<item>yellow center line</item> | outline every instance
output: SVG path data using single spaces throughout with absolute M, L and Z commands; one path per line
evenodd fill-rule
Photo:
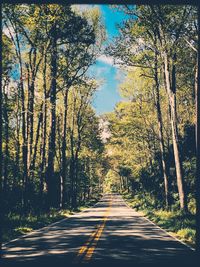
M 109 203 L 109 206 L 106 212 L 103 217 L 102 224 L 100 224 L 98 225 L 96 230 L 92 233 L 86 243 L 80 248 L 76 257 L 73 263 L 84 262 L 89 261 L 91 258 L 93 254 L 99 239 L 101 236 L 103 231 L 110 212 L 111 207 L 112 203 L 112 198 Z
M 84 253 L 88 246 L 94 238 L 96 235 L 100 226 L 100 224 L 97 228 L 91 235 L 87 241 L 80 249 L 78 253 L 78 255 L 80 255 Z
M 94 238 L 93 241 L 88 249 L 83 259 L 83 262 L 88 261 L 90 260 L 93 254 L 99 239 L 101 236 L 105 226 L 106 222 L 108 218 L 108 213 L 109 215 L 110 207 L 108 211 L 107 211 L 106 215 L 103 220 L 103 223 L 98 230 L 97 233 Z

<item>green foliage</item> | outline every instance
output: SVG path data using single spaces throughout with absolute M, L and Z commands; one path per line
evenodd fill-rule
M 103 192 L 106 193 L 111 193 L 118 192 L 120 191 L 119 182 L 119 178 L 120 180 L 119 174 L 118 174 L 114 171 L 111 169 L 107 172 L 105 179 L 104 180 L 103 187 L 104 185 L 103 190 Z
M 188 228 L 184 228 L 186 229 L 182 229 L 180 230 L 176 233 L 178 238 L 179 238 L 185 242 L 190 243 L 188 244 L 194 245 L 195 243 L 195 239 L 196 231 L 194 229 Z

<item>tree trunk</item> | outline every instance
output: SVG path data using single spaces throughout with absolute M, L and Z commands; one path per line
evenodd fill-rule
M 74 180 L 75 194 L 76 200 L 75 202 L 77 207 L 78 188 L 78 171 L 79 165 L 78 167 L 79 163 L 78 165 L 79 157 L 79 153 L 81 146 L 81 137 L 80 132 L 78 132 L 78 142 L 75 154 L 74 161 Z M 77 130 L 79 131 L 79 129 Z
M 28 178 L 27 165 L 27 141 L 26 124 L 26 120 L 25 111 L 26 113 L 25 106 L 25 96 L 23 80 L 23 70 L 22 65 L 21 54 L 19 51 L 20 74 L 20 80 L 21 98 L 22 116 L 22 135 L 23 143 L 22 147 L 23 161 L 23 187 L 24 185 L 23 194 L 23 199 L 22 199 L 25 215 L 28 211 L 28 188 L 29 182 Z
M 48 196 L 47 194 L 48 209 L 53 206 L 54 206 L 53 194 L 54 190 L 53 186 L 54 172 L 54 163 L 56 144 L 55 146 L 56 134 L 56 86 L 57 66 L 57 41 L 56 30 L 56 26 L 55 24 L 52 28 L 52 44 L 51 65 L 51 79 L 50 100 L 50 111 L 51 115 L 50 122 L 50 128 L 49 143 L 48 160 L 48 164 L 46 173 L 47 191 Z
M 40 133 L 41 124 L 43 119 L 43 114 L 42 112 L 43 108 L 43 104 L 42 103 L 38 116 L 38 123 L 36 133 L 35 143 L 34 147 L 34 151 L 33 155 L 30 169 L 33 170 L 35 169 L 36 158 L 38 149 L 38 145 Z M 33 179 L 33 174 L 31 176 Z
M 61 202 L 61 206 L 63 209 L 66 201 L 66 149 L 67 131 L 67 120 L 68 102 L 68 95 L 69 91 L 68 87 L 65 91 L 64 102 L 64 112 L 63 127 L 62 144 L 62 166 L 61 183 L 61 199 L 60 204 Z
M 36 50 L 34 47 L 33 51 L 34 57 L 33 61 L 33 65 L 31 67 L 31 75 L 29 75 L 29 76 L 31 80 L 29 83 L 28 90 L 28 94 L 27 121 L 27 142 L 28 146 L 27 151 L 27 170 L 29 179 L 32 180 L 33 177 L 32 176 L 33 168 L 32 170 L 33 165 L 32 164 L 33 144 L 34 124 L 34 105 L 35 85 L 35 76 L 36 54 Z
M 76 104 L 76 100 L 75 95 L 73 101 L 72 119 L 72 128 L 70 132 L 70 150 L 71 154 L 70 163 L 70 168 L 69 172 L 70 176 L 70 195 L 71 208 L 74 209 L 76 208 L 76 200 L 75 183 L 75 168 L 74 164 L 75 160 L 74 149 L 74 138 L 75 120 L 75 114 Z
M 77 205 L 76 197 L 75 186 L 75 172 L 74 161 L 74 157 L 71 157 L 70 162 L 70 175 L 71 187 L 70 185 L 71 189 L 70 187 L 71 202 L 70 200 L 71 204 L 71 209 L 73 209 L 71 210 L 76 209 Z
M 166 85 L 168 96 L 170 107 L 171 115 L 170 120 L 172 132 L 172 138 L 174 154 L 175 164 L 176 170 L 177 184 L 179 196 L 181 210 L 182 209 L 186 211 L 187 209 L 187 205 L 186 201 L 184 188 L 183 181 L 182 167 L 181 164 L 180 153 L 178 143 L 178 134 L 177 123 L 176 102 L 176 79 L 175 81 L 176 75 L 175 67 L 173 64 L 172 73 L 172 82 L 170 81 L 169 64 L 167 53 L 165 51 L 164 56 L 164 69 L 165 73 Z
M 166 209 L 168 209 L 169 203 L 169 196 L 168 181 L 168 177 L 167 172 L 165 155 L 164 146 L 163 129 L 163 125 L 161 109 L 160 104 L 160 95 L 159 91 L 160 85 L 159 87 L 158 72 L 158 65 L 157 52 L 155 52 L 155 66 L 154 71 L 155 89 L 154 93 L 155 99 L 155 103 L 157 114 L 158 126 L 159 138 L 160 150 L 162 166 L 162 170 L 164 181 L 165 200 Z
M 74 138 L 73 134 L 74 134 L 72 130 L 72 133 L 70 134 L 71 146 L 70 144 L 71 148 L 71 152 L 70 165 L 70 172 L 69 170 L 70 176 L 70 184 L 71 184 L 70 188 L 71 202 L 70 200 L 71 204 L 71 208 L 74 209 L 76 209 L 77 206 L 75 184 L 75 163 L 74 146 Z
M 41 156 L 40 171 L 40 187 L 39 191 L 40 199 L 41 206 L 39 207 L 43 208 L 44 200 L 43 194 L 44 192 L 44 184 L 46 169 L 46 148 L 47 130 L 47 92 L 46 77 L 47 59 L 47 55 L 45 52 L 44 58 L 43 77 L 43 107 L 42 114 L 43 112 L 42 124 L 41 129 L 42 127 L 41 135 L 41 139 L 40 152 Z
M 4 170 L 3 189 L 5 198 L 7 198 L 8 186 L 8 168 L 9 150 L 9 146 L 8 148 L 9 140 L 9 128 L 8 111 L 7 109 L 8 105 L 8 96 L 6 92 L 6 83 L 4 87 L 4 93 L 3 91 L 4 97 L 4 103 L 3 107 L 5 130 L 5 151 L 3 159 L 4 163 Z
M 19 88 L 16 89 L 18 89 L 17 92 L 16 100 L 17 104 L 16 117 L 16 134 L 15 139 L 16 137 L 15 150 L 15 162 L 13 170 L 14 183 L 13 186 L 15 188 L 17 184 L 18 180 L 20 177 L 20 166 L 19 162 L 20 158 L 20 130 L 21 120 L 20 103 Z

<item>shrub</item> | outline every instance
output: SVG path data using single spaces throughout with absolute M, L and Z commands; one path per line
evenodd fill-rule
M 185 229 L 181 229 L 175 234 L 177 234 L 177 238 L 178 237 L 182 240 L 191 244 L 194 244 L 195 242 L 195 232 L 197 232 L 193 229 L 189 228 L 183 228 Z

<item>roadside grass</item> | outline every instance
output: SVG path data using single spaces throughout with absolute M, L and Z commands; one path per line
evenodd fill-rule
M 153 206 L 152 202 L 150 205 L 145 199 L 137 195 L 133 197 L 131 194 L 123 193 L 123 197 L 129 206 L 137 211 L 140 211 L 143 215 L 175 237 L 179 239 L 192 247 L 196 246 L 195 245 L 195 214 L 189 213 L 190 214 L 185 214 L 179 210 L 171 210 L 167 211 L 162 209 L 157 209 Z
M 74 213 L 69 210 L 59 210 L 53 209 L 48 213 L 44 213 L 40 215 L 36 215 L 30 214 L 27 216 L 20 216 L 20 214 L 14 213 L 9 213 L 6 217 L 4 221 L 3 234 L 3 242 L 7 242 L 20 236 L 32 232 L 32 231 L 46 226 L 59 220 L 66 218 L 71 214 L 73 214 Z
M 3 243 L 9 242 L 9 241 L 29 233 L 33 231 L 49 225 L 50 224 L 68 217 L 73 214 L 77 212 L 80 212 L 94 205 L 100 199 L 97 197 L 93 198 L 92 198 L 86 202 L 81 204 L 76 210 L 65 209 L 59 210 L 61 209 L 52 209 L 49 211 L 51 212 L 39 214 L 41 215 L 30 214 L 27 216 L 20 216 L 20 214 L 16 213 L 10 213 L 5 216 L 3 230 Z

